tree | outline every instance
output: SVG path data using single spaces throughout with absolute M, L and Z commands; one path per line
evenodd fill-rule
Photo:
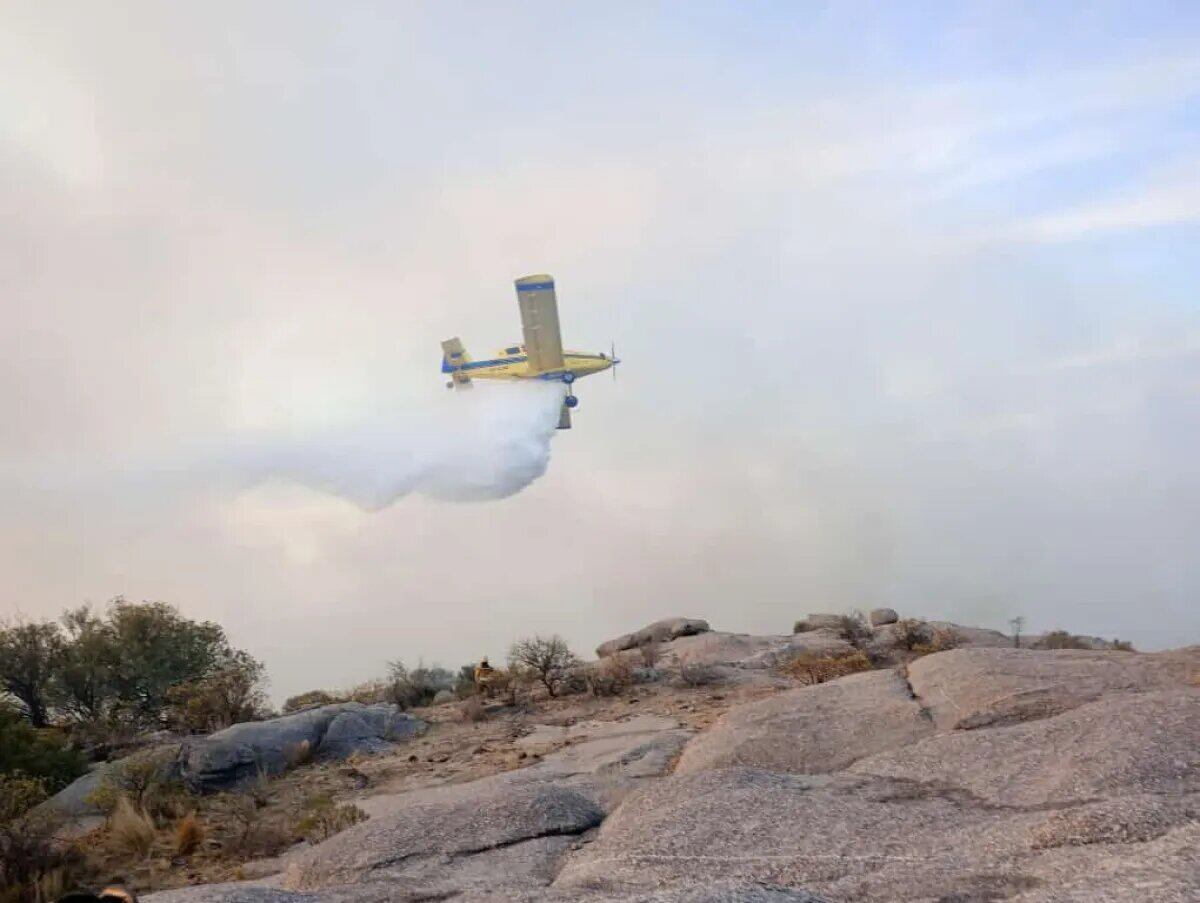
M 454 676 L 444 668 L 437 666 L 426 667 L 420 662 L 416 668 L 410 670 L 400 661 L 389 662 L 390 699 L 403 709 L 429 704 L 440 690 L 450 690 L 454 684 Z
M 134 604 L 118 597 L 109 607 L 107 621 L 115 651 L 115 660 L 112 670 L 112 683 L 117 699 L 134 720 L 147 724 L 159 722 L 167 703 L 167 694 L 171 687 L 211 675 L 229 661 L 233 652 L 221 627 L 213 622 L 197 622 L 183 617 L 175 607 L 162 602 Z
M 54 674 L 54 702 L 63 712 L 80 721 L 93 722 L 100 721 L 111 707 L 115 693 L 113 685 L 114 671 L 118 658 L 114 631 L 86 605 L 64 613 L 61 620 L 66 637 L 63 653 Z
M 1020 648 L 1020 639 L 1026 619 L 1022 616 L 1017 616 L 1009 620 L 1008 624 L 1012 630 L 1013 640 L 1013 644 L 1015 648 Z
M 513 643 L 509 650 L 508 659 L 511 668 L 541 682 L 546 688 L 550 696 L 555 697 L 570 668 L 578 664 L 578 660 L 569 649 L 565 640 L 556 634 L 547 638 L 539 635 L 532 638 L 521 639 Z
M 12 707 L 0 703 L 0 775 L 21 775 L 40 781 L 50 793 L 61 789 L 86 771 L 86 761 L 82 753 L 68 745 L 58 731 L 47 729 L 36 729 Z
M 261 663 L 243 651 L 231 650 L 211 672 L 195 679 L 175 685 L 166 691 L 167 718 L 175 727 L 192 732 L 201 732 L 219 730 L 234 724 L 257 719 L 264 713 L 267 703 L 262 688 L 264 681 L 264 669 Z
M 48 723 L 52 678 L 63 654 L 65 644 L 58 626 L 52 622 L 31 623 L 16 622 L 0 627 L 0 687 L 18 701 L 24 714 L 34 727 L 45 727 Z

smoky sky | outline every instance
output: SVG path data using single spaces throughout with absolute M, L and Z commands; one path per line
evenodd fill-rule
M 117 595 L 174 602 L 190 615 L 215 619 L 268 666 L 275 696 L 358 682 L 397 658 L 458 665 L 532 632 L 564 634 L 578 651 L 661 616 L 705 617 L 721 630 L 782 633 L 804 612 L 892 605 L 902 612 L 997 627 L 1022 614 L 1033 631 L 1061 627 L 1156 648 L 1200 641 L 1200 466 L 1200 320 L 1194 288 L 1200 275 L 1200 16 L 1171 4 L 1100 4 L 1083 11 L 1028 5 L 717 4 L 317 5 L 13 4 L 0 12 L 0 563 L 8 591 L 0 613 L 41 617 Z M 547 471 L 515 496 L 470 503 L 412 495 L 373 513 L 332 494 L 284 480 L 233 487 L 193 478 L 198 458 L 265 434 L 316 437 L 365 423 L 384 433 L 447 404 L 438 341 L 457 334 L 478 358 L 520 338 L 512 279 L 541 271 L 556 276 L 565 344 L 589 352 L 616 346 L 621 368 L 579 382 L 575 429 L 552 437 Z

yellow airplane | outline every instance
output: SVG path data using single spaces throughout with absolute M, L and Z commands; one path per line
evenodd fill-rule
M 557 428 L 571 428 L 570 410 L 579 404 L 572 390 L 574 381 L 578 378 L 609 369 L 621 362 L 614 355 L 592 354 L 563 350 L 554 282 L 552 276 L 540 274 L 523 277 L 515 281 L 525 343 L 504 348 L 491 360 L 472 361 L 458 337 L 441 342 L 443 353 L 441 371 L 452 376 L 447 388 L 470 389 L 473 379 L 537 379 L 563 382 L 568 387 Z

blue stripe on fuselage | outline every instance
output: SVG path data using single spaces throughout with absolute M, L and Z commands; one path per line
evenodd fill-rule
M 518 292 L 525 292 L 552 289 L 554 288 L 554 284 L 553 280 L 548 282 L 538 283 L 533 283 L 522 285 L 516 285 Z

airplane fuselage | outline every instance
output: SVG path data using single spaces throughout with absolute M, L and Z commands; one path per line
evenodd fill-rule
M 448 362 L 443 363 L 442 371 L 446 373 L 459 372 L 472 379 L 530 379 L 553 380 L 567 382 L 609 369 L 614 365 L 614 359 L 603 353 L 593 354 L 571 351 L 563 351 L 563 367 L 545 371 L 539 371 L 531 367 L 523 346 L 510 346 L 497 353 L 495 357 L 487 360 L 471 361 L 455 365 Z

